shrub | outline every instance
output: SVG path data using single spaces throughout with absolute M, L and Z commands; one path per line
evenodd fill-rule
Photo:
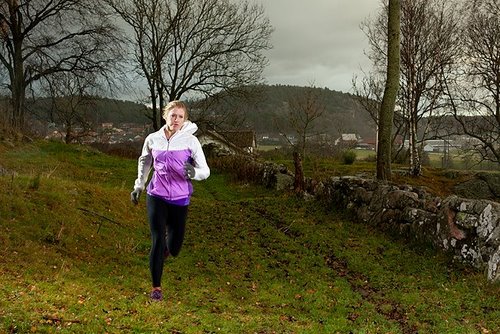
M 342 158 L 343 164 L 348 165 L 349 165 L 353 164 L 356 159 L 356 153 L 352 150 L 347 150 L 342 153 Z
M 233 176 L 235 180 L 242 182 L 249 182 L 258 183 L 262 177 L 262 173 L 261 166 L 257 163 L 251 158 L 246 156 L 238 155 L 227 155 L 229 156 L 213 157 L 209 158 L 209 166 L 215 170 L 228 173 Z

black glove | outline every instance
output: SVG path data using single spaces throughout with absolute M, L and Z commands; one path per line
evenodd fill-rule
M 184 166 L 185 174 L 187 178 L 192 179 L 195 177 L 195 170 L 194 166 L 189 163 L 190 162 L 186 162 Z
M 140 189 L 133 189 L 135 190 L 131 192 L 130 197 L 131 200 L 134 205 L 137 205 L 138 203 L 139 198 L 142 192 Z

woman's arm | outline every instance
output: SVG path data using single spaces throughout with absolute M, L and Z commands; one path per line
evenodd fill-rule
M 194 162 L 193 164 L 195 171 L 195 176 L 191 179 L 200 181 L 208 178 L 210 174 L 210 169 L 207 164 L 205 156 L 200 143 L 197 138 L 193 136 L 194 138 L 191 149 L 191 156 Z
M 138 174 L 137 178 L 134 183 L 134 189 L 138 189 L 142 191 L 144 190 L 148 177 L 152 167 L 153 160 L 151 150 L 149 143 L 149 138 L 148 136 L 144 142 L 142 151 L 141 155 L 138 159 Z

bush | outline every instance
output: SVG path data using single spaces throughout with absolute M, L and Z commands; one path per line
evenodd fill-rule
M 352 150 L 347 150 L 342 153 L 342 158 L 343 164 L 347 165 L 351 165 L 355 162 L 356 158 L 356 153 Z
M 255 162 L 252 158 L 246 156 L 238 155 L 227 155 L 229 156 L 213 157 L 209 158 L 208 161 L 210 168 L 222 172 L 226 172 L 233 176 L 235 181 L 246 182 L 258 183 L 262 178 L 262 171 L 260 165 Z

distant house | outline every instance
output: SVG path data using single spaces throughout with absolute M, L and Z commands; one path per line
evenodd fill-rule
M 241 131 L 230 131 L 220 132 L 212 130 L 199 128 L 196 134 L 195 133 L 203 148 L 209 147 L 217 151 L 218 154 L 233 154 L 250 153 L 254 151 L 256 145 L 255 134 L 252 130 L 249 134 L 247 130 Z
M 223 136 L 229 141 L 233 143 L 238 147 L 248 153 L 254 153 L 256 146 L 256 138 L 255 131 L 251 130 L 234 130 L 232 131 L 220 131 L 219 133 Z
M 376 137 L 369 137 L 367 138 L 363 138 L 362 141 L 364 143 L 372 146 L 375 147 L 377 143 L 377 141 Z
M 460 148 L 460 146 L 457 142 L 453 140 L 448 140 L 439 139 L 435 140 L 425 140 L 422 147 L 424 152 L 445 152 L 451 149 L 456 148 Z M 405 140 L 404 143 L 404 148 L 409 148 L 410 146 L 409 140 Z
M 346 133 L 348 134 L 342 134 L 341 137 L 340 137 L 335 140 L 335 145 L 350 146 L 355 146 L 358 142 L 358 137 L 356 134 L 350 133 Z
M 355 148 L 357 149 L 374 150 L 376 149 L 376 138 L 365 138 L 358 140 L 358 141 Z
M 362 142 L 358 142 L 355 147 L 355 149 L 360 150 L 375 150 L 375 146 L 374 145 Z

